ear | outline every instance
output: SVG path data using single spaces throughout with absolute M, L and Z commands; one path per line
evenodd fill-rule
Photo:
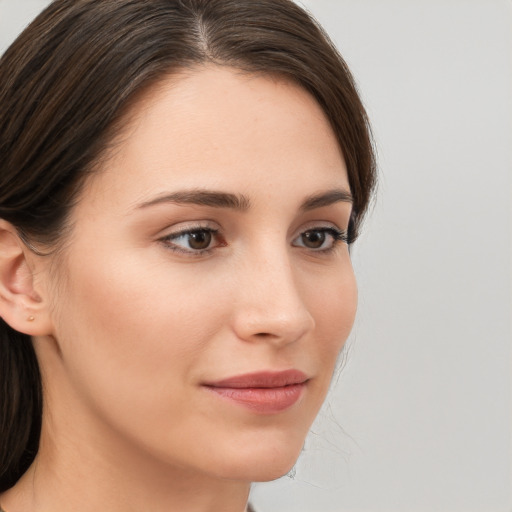
M 33 336 L 43 336 L 51 333 L 51 323 L 46 301 L 36 289 L 35 279 L 37 263 L 42 257 L 34 254 L 21 240 L 16 229 L 6 221 L 0 218 L 0 315 L 6 323 L 19 332 Z

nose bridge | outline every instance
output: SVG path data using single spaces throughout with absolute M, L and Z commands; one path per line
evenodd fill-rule
M 245 259 L 243 273 L 244 277 L 237 303 L 235 326 L 238 336 L 244 339 L 265 338 L 280 343 L 290 343 L 299 339 L 314 326 L 314 320 L 300 291 L 290 255 L 286 248 L 274 249 L 253 252 L 252 257 Z

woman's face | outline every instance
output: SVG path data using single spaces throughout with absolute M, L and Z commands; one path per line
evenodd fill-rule
M 284 474 L 293 464 L 328 390 L 336 359 L 351 329 L 356 309 L 356 286 L 344 234 L 352 211 L 345 162 L 324 113 L 310 95 L 294 84 L 267 77 L 243 74 L 233 69 L 209 66 L 170 78 L 148 92 L 132 109 L 129 124 L 102 169 L 87 182 L 71 218 L 73 229 L 57 268 L 57 285 L 48 286 L 55 346 L 40 344 L 38 350 L 49 394 L 48 411 L 57 430 L 73 416 L 73 432 L 83 440 L 109 436 L 119 450 L 138 450 L 165 464 L 230 479 L 269 480 Z

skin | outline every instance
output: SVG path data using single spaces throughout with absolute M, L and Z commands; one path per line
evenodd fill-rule
M 13 297 L 23 296 L 23 315 L 2 311 L 18 329 L 33 335 L 44 379 L 45 405 L 41 447 L 35 462 L 15 487 L 0 497 L 0 501 L 8 511 L 130 511 L 243 512 L 251 482 L 274 479 L 286 473 L 298 457 L 306 435 L 327 393 L 337 357 L 353 325 L 357 299 L 356 285 L 346 243 L 335 239 L 326 229 L 347 230 L 352 204 L 344 199 L 305 211 L 300 206 L 311 196 L 334 190 L 350 190 L 343 156 L 323 111 L 309 94 L 294 84 L 274 78 L 244 74 L 227 67 L 206 66 L 169 78 L 147 92 L 132 108 L 125 131 L 99 172 L 87 181 L 71 216 L 73 229 L 58 256 L 40 258 L 20 246 L 24 260 L 8 284 Z M 260 414 L 211 393 L 201 384 L 253 371 L 301 369 L 309 378 L 299 402 L 277 414 Z M 244 209 L 162 201 L 164 195 L 200 189 L 244 196 Z M 190 236 L 175 234 L 185 229 L 216 229 L 206 253 L 190 249 Z M 321 249 L 305 246 L 304 232 L 325 233 Z M 6 240 L 10 226 L 1 226 Z M 17 246 L 11 229 L 11 246 Z

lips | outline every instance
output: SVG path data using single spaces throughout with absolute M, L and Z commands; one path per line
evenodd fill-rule
M 205 388 L 221 398 L 246 408 L 253 412 L 264 414 L 272 414 L 284 411 L 296 403 L 303 396 L 308 380 L 307 375 L 299 370 L 288 370 L 279 372 L 260 372 L 241 375 L 203 384 Z

